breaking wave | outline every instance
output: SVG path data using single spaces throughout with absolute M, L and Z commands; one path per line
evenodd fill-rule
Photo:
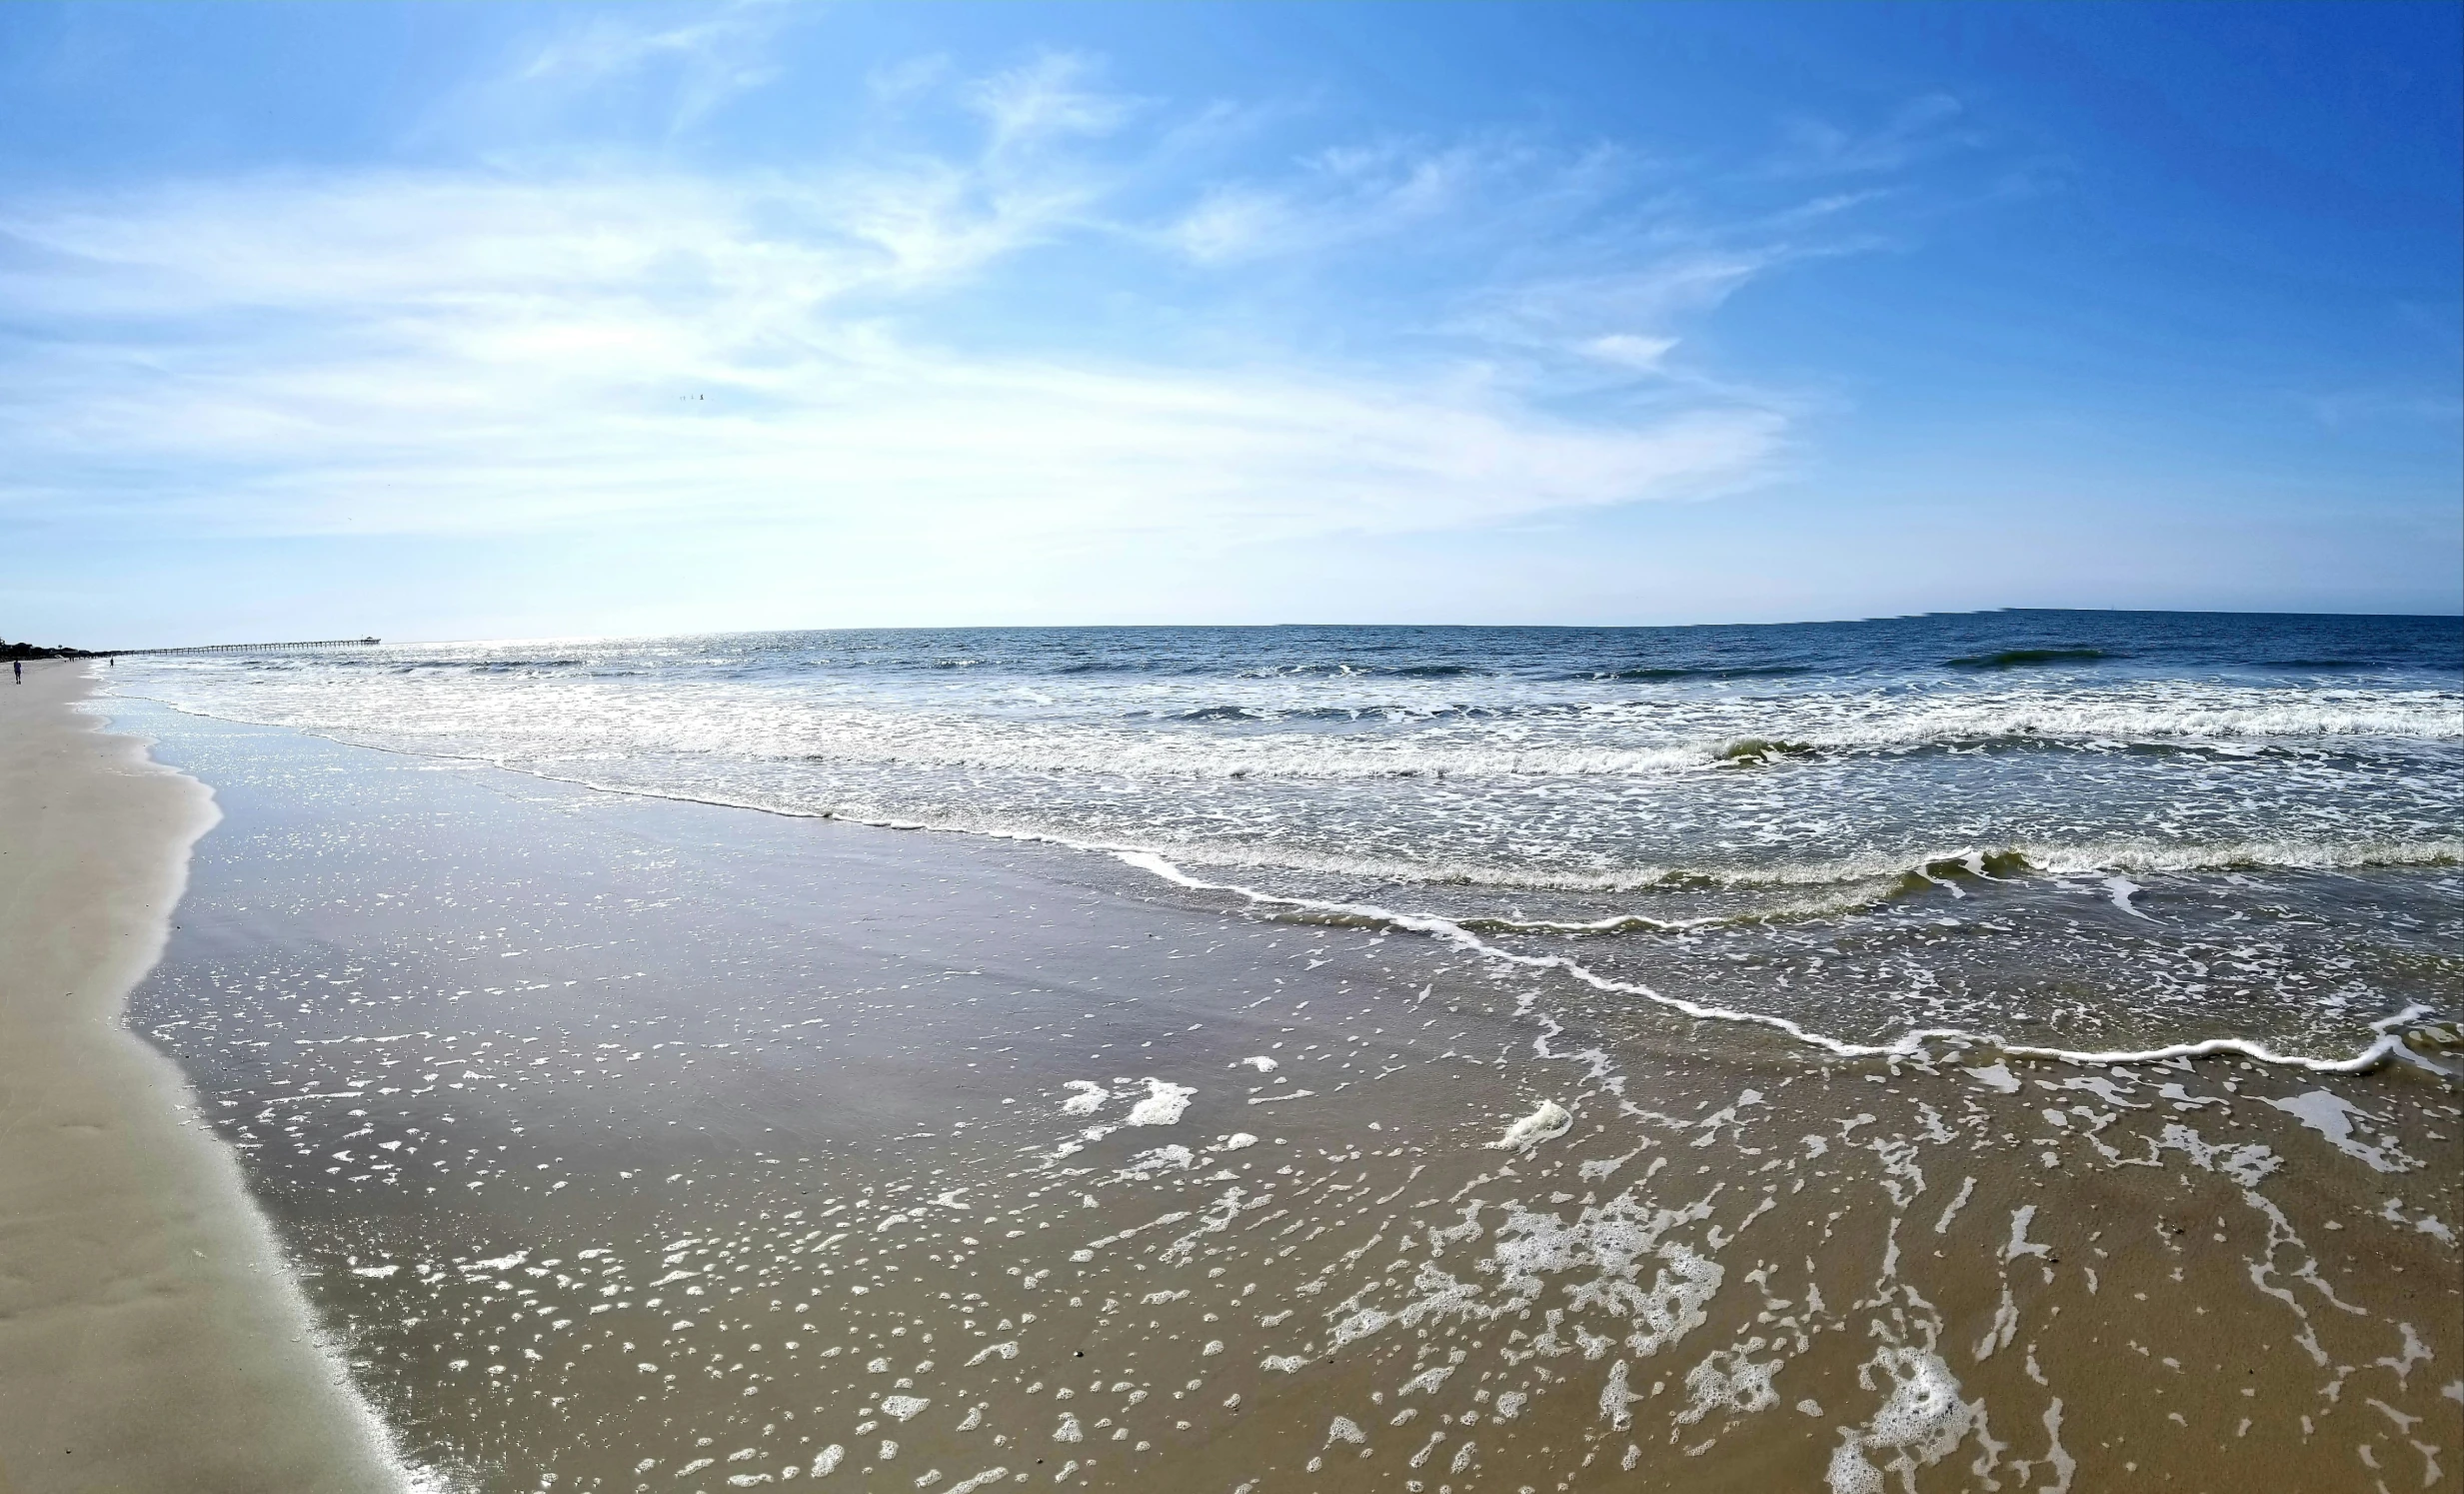
M 463 708 L 489 704 L 420 696 L 342 715 L 320 696 L 247 702 L 249 718 L 306 729 L 516 742 L 529 751 L 610 747 L 839 764 L 1159 778 L 1346 779 L 1642 776 L 1719 766 L 1765 766 L 1816 755 L 1929 748 L 2319 746 L 2373 741 L 2438 744 L 2464 742 L 2464 708 L 2455 697 L 2393 692 L 2359 701 L 2241 698 L 2181 704 L 2065 699 L 1908 705 L 1828 702 L 1816 708 L 1687 712 L 1762 729 L 1695 731 L 1653 720 L 1673 713 L 1609 707 L 1541 725 L 1452 715 L 1422 731 L 1374 713 L 1332 707 L 1272 716 L 1236 704 L 1197 708 L 1156 727 L 808 704 L 680 691 L 663 697 L 595 681 L 564 686 L 519 717 Z M 1251 722 L 1262 730 L 1217 735 L 1192 728 Z M 1354 733 L 1314 728 L 1360 724 Z
M 2346 844 L 2285 839 L 2196 843 L 2124 841 L 2076 845 L 2033 844 L 1986 849 L 1963 847 L 1909 855 L 1872 855 L 1736 866 L 1646 865 L 1558 873 L 1511 865 L 1443 860 L 1425 861 L 1309 853 L 1293 849 L 1168 842 L 1147 846 L 1188 865 L 1300 871 L 1358 883 L 1595 894 L 1770 890 L 1788 892 L 1833 888 L 1865 889 L 1860 902 L 1917 890 L 1948 878 L 2014 879 L 2026 876 L 2074 876 L 2105 872 L 2320 871 L 2464 866 L 2464 836 L 2410 841 L 2362 841 Z M 1614 927 L 1621 919 L 1578 922 L 1490 919 L 1483 926 L 1557 930 Z M 1630 926 L 1670 926 L 1728 919 L 1666 919 L 1634 912 Z
M 1990 654 L 1954 658 L 1945 662 L 1951 668 L 1975 670 L 2002 670 L 2055 665 L 2092 663 L 2128 657 L 2093 648 L 2029 648 L 1998 651 Z

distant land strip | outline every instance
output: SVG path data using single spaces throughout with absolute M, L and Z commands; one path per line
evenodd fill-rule
M 217 653 L 258 653 L 373 646 L 382 642 L 377 637 L 351 639 L 147 648 L 100 651 L 85 650 L 67 646 L 39 646 L 21 642 L 15 643 L 0 642 L 0 660 L 107 658 L 140 655 L 154 656 Z

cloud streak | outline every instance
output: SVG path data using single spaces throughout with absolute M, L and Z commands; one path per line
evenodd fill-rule
M 1503 159 L 1495 146 L 1322 152 L 1283 182 L 1185 187 L 1180 201 L 1142 219 L 1118 203 L 1153 106 L 1103 89 L 1089 60 L 1056 54 L 972 83 L 919 72 L 900 93 L 936 86 L 982 121 L 969 150 L 877 150 L 796 173 L 629 168 L 380 170 L 183 182 L 131 194 L 20 205 L 0 217 L 0 313 L 29 331 L 0 355 L 21 398 L 0 415 L 11 461 L 0 504 L 21 519 L 126 518 L 204 535 L 491 535 L 666 524 L 796 526 L 819 535 L 983 547 L 1161 538 L 1181 546 L 1484 528 L 1556 512 L 1713 495 L 1757 482 L 1787 449 L 1787 415 L 1772 403 L 1667 381 L 1677 331 L 1783 255 L 1669 250 L 1610 273 L 1432 293 L 1454 304 L 1453 347 L 1410 359 L 1341 357 L 1249 343 L 1238 356 L 1114 355 L 1055 340 L 978 339 L 936 309 L 968 294 L 1034 298 L 1040 250 L 1183 259 L 1208 272 L 1399 232 L 1477 231 Z M 655 56 L 718 47 L 699 33 L 569 38 L 537 65 L 578 75 L 623 76 Z M 1514 364 L 1564 358 L 1658 391 L 1617 414 L 1559 409 Z M 1530 196 L 1596 195 L 1597 153 L 1561 163 Z
M 671 137 L 691 130 L 735 97 L 774 82 L 782 73 L 772 58 L 780 34 L 799 17 L 783 0 L 733 0 L 668 22 L 653 11 L 571 13 L 497 69 L 457 92 L 420 133 L 433 137 L 516 137 L 568 123 L 574 113 L 614 94 L 629 93 L 658 99 L 662 127 Z

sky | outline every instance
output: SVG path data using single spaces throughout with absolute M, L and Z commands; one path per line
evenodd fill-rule
M 849 626 L 1141 623 L 1646 624 L 1807 620 L 2015 606 L 2449 614 L 2464 608 L 2464 7 L 2435 3 L 2076 5 L 86 5 L 0 8 L 0 636 L 100 648 L 321 637 L 541 637 Z

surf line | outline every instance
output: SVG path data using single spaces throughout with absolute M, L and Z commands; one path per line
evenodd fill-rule
M 2079 1065 L 2137 1064 L 2231 1053 L 2265 1063 L 2324 1073 L 2352 1073 L 2370 1070 L 2403 1051 L 2394 1029 L 2429 1011 L 2418 1003 L 2370 1023 L 2378 1037 L 2358 1054 L 2340 1060 L 2279 1053 L 2263 1044 L 2238 1037 L 2217 1037 L 2148 1049 L 2100 1052 L 2008 1043 L 1994 1034 L 1954 1027 L 1920 1027 L 1886 1044 L 1855 1043 L 1814 1031 L 1784 1016 L 1710 1005 L 1662 993 L 1645 986 L 1600 975 L 1567 955 L 1517 953 L 1488 943 L 1453 920 L 1426 914 L 1408 914 L 1376 906 L 1266 893 L 1234 883 L 1210 882 L 1194 876 L 1156 852 L 1107 847 L 1122 862 L 1188 889 L 1234 894 L 1257 906 L 1289 908 L 1367 920 L 1434 937 L 1478 956 L 1531 968 L 1552 968 L 1605 993 L 1635 996 L 1695 1018 L 1765 1027 L 1842 1058 L 1922 1058 L 1927 1041 L 1940 1039 L 1988 1046 L 2005 1055 Z
M 872 818 L 836 809 L 803 809 L 715 795 L 562 776 L 489 753 L 384 746 L 292 724 L 225 716 L 185 704 L 130 692 L 113 692 L 111 698 L 143 699 L 182 715 L 274 728 L 348 747 L 398 755 L 464 761 L 621 797 L 655 798 L 747 809 L 790 818 L 838 819 L 888 829 L 964 834 L 1104 853 L 1176 885 L 1194 890 L 1232 893 L 1260 907 L 1283 907 L 1376 922 L 1440 939 L 1477 956 L 1526 967 L 1556 969 L 1604 993 L 1635 996 L 1698 1019 L 1761 1026 L 1843 1058 L 1919 1059 L 1928 1040 L 1943 1039 L 1991 1047 L 2004 1055 L 2084 1066 L 2138 1064 L 2231 1053 L 2272 1065 L 2323 1073 L 2359 1073 L 2409 1054 L 2394 1029 L 2432 1010 L 2417 1003 L 2369 1024 L 2379 1036 L 2359 1053 L 2339 1060 L 2284 1054 L 2245 1038 L 2219 1037 L 2149 1049 L 2100 1052 L 2010 1043 L 1994 1034 L 1956 1027 L 1918 1028 L 1887 1044 L 1859 1044 L 1814 1031 L 1786 1017 L 1700 1003 L 1601 975 L 1568 956 L 1519 954 L 1491 945 L 1455 921 L 1428 914 L 1408 914 L 1377 906 L 1266 893 L 1239 884 L 1203 881 L 1153 850 L 1029 830 Z

